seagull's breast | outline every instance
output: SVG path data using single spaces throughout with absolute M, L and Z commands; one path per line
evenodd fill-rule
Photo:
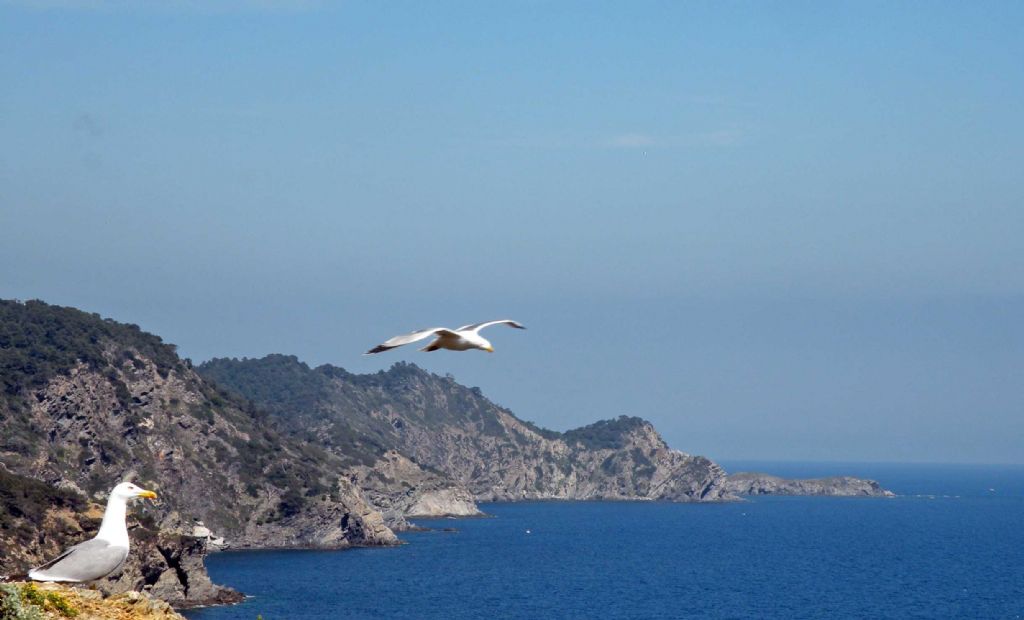
M 486 341 L 480 336 L 474 332 L 467 331 L 465 332 L 458 332 L 459 338 L 453 343 L 458 350 L 462 351 L 472 349 L 481 349 L 486 345 Z
M 458 351 L 463 351 L 474 348 L 473 344 L 465 335 L 460 333 L 456 336 L 444 335 L 439 338 L 439 345 L 443 348 Z

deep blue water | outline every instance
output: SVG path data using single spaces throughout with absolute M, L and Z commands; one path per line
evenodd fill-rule
M 241 605 L 192 611 L 187 617 L 197 620 L 255 620 L 351 618 L 945 618 L 1024 618 L 1024 467 L 849 464 L 724 463 L 731 472 L 750 468 L 794 477 L 845 473 L 872 477 L 903 496 L 894 499 L 808 498 L 759 498 L 742 503 L 704 505 L 628 502 L 487 504 L 482 507 L 496 518 L 421 522 L 430 527 L 456 527 L 458 532 L 403 533 L 407 546 L 344 551 L 226 552 L 208 558 L 211 577 L 253 596 Z

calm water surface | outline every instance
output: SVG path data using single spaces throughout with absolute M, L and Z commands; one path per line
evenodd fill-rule
M 457 527 L 457 532 L 402 533 L 409 544 L 395 548 L 342 551 L 231 552 L 212 555 L 207 562 L 211 577 L 253 596 L 241 605 L 188 612 L 192 620 L 279 619 L 391 618 L 1024 618 L 1024 467 L 846 464 L 724 463 L 730 471 L 754 469 L 790 476 L 849 474 L 873 477 L 902 496 L 894 499 L 764 498 L 733 504 L 610 503 L 598 502 L 487 504 L 482 508 L 496 518 L 421 522 L 429 527 Z

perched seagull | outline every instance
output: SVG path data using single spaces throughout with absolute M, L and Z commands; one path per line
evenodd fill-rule
M 157 495 L 152 491 L 142 489 L 130 482 L 121 482 L 111 492 L 99 532 L 93 539 L 75 545 L 56 558 L 45 564 L 30 571 L 27 576 L 34 581 L 59 582 L 87 582 L 102 578 L 115 571 L 123 564 L 129 553 L 129 538 L 125 520 L 126 516 L 127 501 L 136 498 L 156 499 Z
M 394 337 L 366 352 L 366 355 L 383 352 L 403 345 L 419 341 L 437 335 L 436 339 L 426 347 L 420 350 L 429 352 L 444 349 L 456 351 L 464 351 L 472 349 L 479 349 L 493 353 L 494 349 L 488 340 L 479 335 L 479 331 L 489 326 L 500 324 L 506 324 L 517 329 L 527 329 L 516 321 L 505 319 L 466 325 L 454 330 L 442 327 L 418 330 L 408 334 Z

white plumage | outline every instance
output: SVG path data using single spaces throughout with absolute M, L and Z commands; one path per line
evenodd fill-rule
M 138 498 L 148 498 L 153 499 L 157 497 L 154 492 L 142 489 L 132 483 L 124 482 L 117 485 L 111 492 L 100 530 L 94 538 L 74 546 L 52 560 L 28 573 L 29 578 L 36 581 L 57 582 L 87 582 L 102 578 L 118 569 L 127 557 L 129 550 L 129 538 L 126 523 L 127 500 Z
M 378 353 L 435 336 L 435 340 L 421 350 L 430 352 L 442 349 L 461 351 L 476 349 L 493 352 L 493 347 L 488 340 L 479 335 L 479 331 L 489 326 L 500 324 L 505 324 L 518 329 L 527 329 L 514 320 L 504 319 L 467 325 L 454 329 L 439 327 L 417 330 L 407 334 L 394 337 L 366 352 L 367 355 Z

